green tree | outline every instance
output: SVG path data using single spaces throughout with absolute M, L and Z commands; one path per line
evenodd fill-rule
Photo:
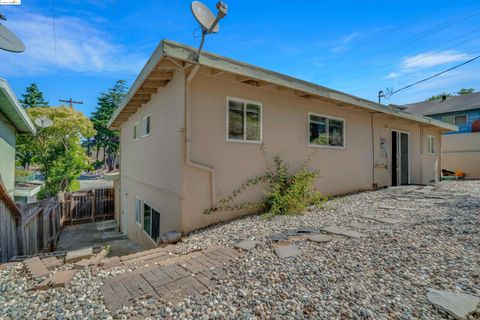
M 464 88 L 460 89 L 457 93 L 457 95 L 467 95 L 474 92 L 476 90 L 473 88 Z
M 108 123 L 113 114 L 123 99 L 127 91 L 126 81 L 122 80 L 118 80 L 113 87 L 106 92 L 102 93 L 98 99 L 98 104 L 96 109 L 92 114 L 91 118 L 90 118 L 97 133 L 94 138 L 94 144 L 97 150 L 97 161 L 98 159 L 98 153 L 100 148 L 103 148 L 104 152 L 104 159 L 109 171 L 114 169 L 119 149 L 119 130 L 110 130 L 107 126 Z
M 454 96 L 450 93 L 449 93 L 443 92 L 445 93 L 439 93 L 441 94 L 434 95 L 424 101 L 427 101 L 442 100 L 443 98 Z
M 81 175 L 82 171 L 90 167 L 87 155 L 81 145 L 81 139 L 92 137 L 95 133 L 92 124 L 84 114 L 66 107 L 50 108 L 35 107 L 26 109 L 32 119 L 42 116 L 53 120 L 53 126 L 39 130 L 36 136 L 25 136 L 23 143 L 33 151 L 34 155 L 33 160 L 39 167 L 45 178 L 45 185 L 41 195 L 48 196 L 52 196 L 60 192 L 73 191 L 77 184 L 77 179 Z
M 20 101 L 24 108 L 39 107 L 46 107 L 50 104 L 48 102 L 44 100 L 43 93 L 44 92 L 40 91 L 36 83 L 33 83 L 25 89 L 25 93 L 21 95 L 24 98 Z

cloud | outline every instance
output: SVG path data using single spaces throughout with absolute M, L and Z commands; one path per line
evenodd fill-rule
M 427 52 L 408 57 L 402 59 L 401 64 L 401 69 L 407 72 L 415 70 L 424 69 L 433 67 L 453 62 L 458 62 L 465 61 L 471 58 L 472 56 L 468 54 L 454 51 L 448 51 L 441 53 L 437 53 Z
M 387 75 L 386 79 L 391 79 L 396 78 L 401 76 L 401 73 L 395 72 L 391 72 Z
M 355 39 L 356 38 L 360 36 L 362 34 L 359 32 L 354 32 L 352 33 L 351 33 L 342 37 L 343 44 L 344 43 L 349 43 Z
M 135 73 L 139 71 L 147 58 L 133 53 L 128 53 L 126 47 L 111 41 L 107 33 L 83 20 L 67 16 L 60 16 L 55 19 L 55 42 L 51 17 L 35 13 L 27 13 L 23 12 L 21 17 L 10 15 L 7 26 L 24 42 L 26 49 L 25 53 L 17 54 L 5 52 L 0 52 L 0 75 L 34 75 L 51 73 L 56 70 L 83 73 Z

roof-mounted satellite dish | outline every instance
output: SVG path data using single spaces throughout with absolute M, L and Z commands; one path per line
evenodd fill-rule
M 228 9 L 227 5 L 223 1 L 219 1 L 216 6 L 218 12 L 216 18 L 210 9 L 202 3 L 198 1 L 193 1 L 191 4 L 191 10 L 193 15 L 200 25 L 202 29 L 202 40 L 196 55 L 196 60 L 198 61 L 200 54 L 202 48 L 204 43 L 205 37 L 207 34 L 216 33 L 219 31 L 219 21 L 227 15 Z
M 12 52 L 19 53 L 23 52 L 25 49 L 25 47 L 21 40 L 14 35 L 10 30 L 0 23 L 0 49 L 1 49 Z M 4 16 L 0 14 L 0 21 L 2 20 L 6 20 L 5 16 Z
M 35 125 L 36 125 L 41 128 L 47 128 L 52 126 L 53 125 L 53 121 L 46 117 L 42 116 L 35 119 L 34 120 Z

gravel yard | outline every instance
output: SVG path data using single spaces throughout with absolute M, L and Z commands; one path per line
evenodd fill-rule
M 459 182 L 443 182 L 435 187 L 408 186 L 361 193 L 334 199 L 325 204 L 324 208 L 311 211 L 299 216 L 278 217 L 268 221 L 255 215 L 193 233 L 176 246 L 186 251 L 215 245 L 232 246 L 241 239 L 252 239 L 262 242 L 259 246 L 247 252 L 226 270 L 228 276 L 218 286 L 202 296 L 193 296 L 177 305 L 155 304 L 157 317 L 183 318 L 274 319 L 310 318 L 325 319 L 448 319 L 447 314 L 433 307 L 426 299 L 427 288 L 447 290 L 480 296 L 480 181 L 463 181 Z M 0 271 L 0 318 L 33 318 L 37 315 L 62 318 L 108 317 L 98 289 L 106 273 L 94 277 L 84 270 L 76 276 L 73 286 L 65 294 L 65 289 L 55 289 L 38 293 L 26 290 L 30 285 L 19 267 Z M 327 226 L 336 226 L 365 233 L 368 237 L 356 239 L 333 234 L 333 241 L 322 243 L 290 239 L 303 252 L 299 256 L 280 259 L 274 254 L 271 236 L 286 230 L 308 227 L 318 228 Z M 140 301 L 132 308 L 126 309 L 115 316 L 128 318 L 145 313 L 146 301 Z M 363 218 L 372 214 L 399 220 L 397 224 L 387 224 Z M 479 311 L 470 318 L 480 319 Z

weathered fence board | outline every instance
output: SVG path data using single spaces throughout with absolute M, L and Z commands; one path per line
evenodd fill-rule
M 114 214 L 114 191 L 112 187 L 108 189 L 97 189 L 84 192 L 76 192 L 65 195 L 66 212 L 64 222 L 75 223 L 89 221 L 95 221 L 109 219 L 113 218 Z

